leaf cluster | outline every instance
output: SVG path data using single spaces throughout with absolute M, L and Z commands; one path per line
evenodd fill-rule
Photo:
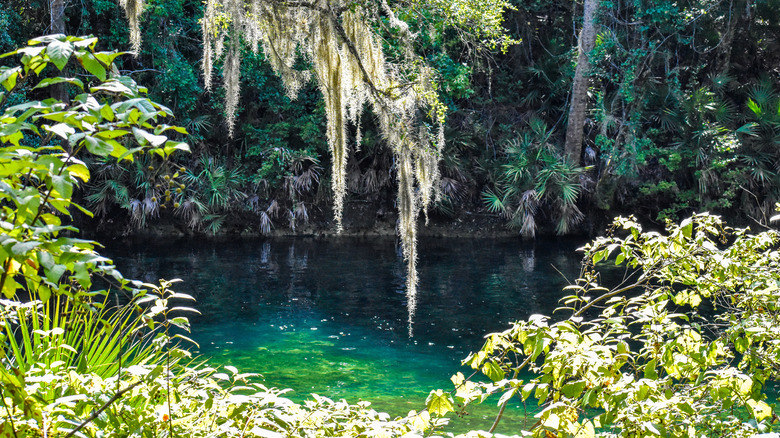
M 780 316 L 776 292 L 780 290 L 778 236 L 774 230 L 752 235 L 749 230 L 728 228 L 715 216 L 701 214 L 668 226 L 665 233 L 644 231 L 634 219 L 617 219 L 609 235 L 586 246 L 582 276 L 568 288 L 572 295 L 562 299 L 557 321 L 537 314 L 503 332 L 490 334 L 481 350 L 469 356 L 463 363 L 488 377 L 489 383 L 475 382 L 460 374 L 453 377 L 456 389 L 442 412 L 453 411 L 454 402 L 465 405 L 485 400 L 490 394 L 501 394 L 499 405 L 503 406 L 515 397 L 540 404 L 536 424 L 527 432 L 533 436 L 609 437 L 666 436 L 750 436 L 769 430 L 777 419 L 767 394 L 768 386 L 780 376 L 777 323 Z M 610 264 L 623 269 L 619 274 Z

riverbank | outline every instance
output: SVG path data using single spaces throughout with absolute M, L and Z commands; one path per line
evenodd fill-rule
M 256 215 L 244 214 L 231 215 L 217 230 L 189 228 L 183 219 L 169 212 L 164 212 L 158 216 L 147 219 L 143 227 L 132 224 L 127 216 L 117 212 L 111 215 L 94 218 L 82 218 L 77 225 L 85 235 L 100 239 L 172 237 L 194 237 L 206 239 L 215 239 L 240 237 L 283 237 L 396 236 L 397 212 L 378 209 L 368 203 L 355 203 L 346 204 L 343 220 L 343 229 L 339 232 L 329 211 L 311 215 L 309 222 L 293 226 L 288 222 L 277 221 L 269 232 L 263 233 Z M 514 238 L 528 240 L 520 235 L 519 230 L 510 228 L 504 216 L 483 211 L 462 210 L 451 216 L 446 216 L 434 211 L 426 218 L 422 213 L 418 220 L 418 237 L 488 238 Z M 617 212 L 613 215 L 605 213 L 587 217 L 568 235 L 576 237 L 591 237 L 603 233 Z M 538 228 L 536 237 L 556 237 L 554 223 L 540 218 L 537 223 Z

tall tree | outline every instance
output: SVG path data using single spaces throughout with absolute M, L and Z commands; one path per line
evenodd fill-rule
M 65 0 L 50 0 L 49 4 L 50 8 L 50 26 L 52 34 L 66 34 L 65 21 Z M 62 102 L 69 102 L 68 94 L 64 83 L 57 84 L 53 84 L 50 89 L 51 97 Z
M 587 94 L 589 82 L 588 74 L 590 70 L 589 52 L 593 49 L 595 43 L 596 31 L 594 20 L 599 0 L 584 0 L 583 23 L 578 42 L 578 57 L 571 92 L 571 97 L 565 143 L 565 153 L 568 158 L 578 164 L 582 153 L 583 133 L 587 108 Z
M 64 0 L 50 0 L 50 21 L 51 33 L 56 34 L 65 34 L 65 4 Z

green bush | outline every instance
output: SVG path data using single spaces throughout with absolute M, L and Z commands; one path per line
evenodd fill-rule
M 777 419 L 774 402 L 768 399 L 768 387 L 780 377 L 780 257 L 777 231 L 752 234 L 748 229 L 730 229 L 718 217 L 702 214 L 668 226 L 665 233 L 644 231 L 633 219 L 617 219 L 609 234 L 586 246 L 581 278 L 567 288 L 572 294 L 564 299 L 554 318 L 538 315 L 516 323 L 505 332 L 488 335 L 484 347 L 464 361 L 490 379 L 488 383 L 473 382 L 459 374 L 452 378 L 457 387 L 452 395 L 438 394 L 450 404 L 467 404 L 498 393 L 502 407 L 513 397 L 539 402 L 538 422 L 529 431 L 532 436 L 589 437 L 684 437 L 751 436 L 771 430 Z

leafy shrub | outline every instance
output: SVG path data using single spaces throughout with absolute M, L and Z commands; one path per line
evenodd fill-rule
M 539 119 L 532 119 L 529 123 L 531 129 L 508 143 L 506 149 L 506 162 L 503 166 L 503 173 L 494 191 L 490 190 L 483 192 L 483 199 L 490 212 L 500 212 L 508 219 L 510 228 L 518 229 L 524 237 L 535 237 L 539 213 L 547 213 L 555 224 L 555 230 L 558 235 L 567 234 L 571 228 L 583 219 L 583 215 L 576 204 L 582 190 L 582 179 L 586 169 L 575 165 L 563 157 L 552 141 L 553 132 Z
M 483 348 L 464 361 L 491 381 L 483 384 L 456 374 L 454 397 L 442 392 L 438 398 L 447 398 L 450 412 L 455 402 L 465 404 L 483 400 L 487 395 L 499 393 L 502 407 L 513 397 L 539 402 L 538 422 L 528 431 L 534 436 L 596 437 L 705 436 L 752 436 L 769 430 L 777 417 L 767 399 L 767 388 L 780 377 L 780 306 L 777 299 L 780 288 L 780 257 L 777 231 L 752 234 L 746 229 L 730 229 L 715 216 L 701 214 L 667 227 L 666 233 L 646 232 L 632 219 L 618 218 L 609 234 L 586 246 L 581 278 L 568 288 L 573 294 L 564 298 L 555 320 L 537 314 L 503 332 L 490 334 Z M 620 268 L 619 272 L 607 266 L 613 264 Z

